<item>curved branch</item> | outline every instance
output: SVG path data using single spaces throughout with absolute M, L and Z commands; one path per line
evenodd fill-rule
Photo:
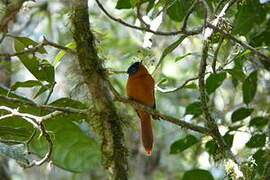
M 114 21 L 119 23 L 125 26 L 138 30 L 145 31 L 158 35 L 169 36 L 181 34 L 190 35 L 194 35 L 202 33 L 203 27 L 197 28 L 198 29 L 188 31 L 183 29 L 183 30 L 169 32 L 155 31 L 152 30 L 148 28 L 136 26 L 131 24 L 127 23 L 121 19 L 113 16 L 107 11 L 99 1 L 100 0 L 96 0 L 97 3 L 99 7 L 106 15 L 108 17 Z

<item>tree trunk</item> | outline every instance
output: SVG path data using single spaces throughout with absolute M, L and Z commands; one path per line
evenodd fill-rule
M 95 118 L 90 120 L 90 122 L 93 127 L 99 134 L 102 140 L 101 150 L 102 152 L 102 164 L 109 172 L 110 179 L 127 179 L 127 172 L 128 168 L 127 159 L 127 151 L 123 144 L 124 140 L 124 136 L 120 121 L 120 118 L 116 112 L 116 109 L 113 102 L 106 79 L 105 70 L 102 66 L 102 60 L 98 57 L 95 45 L 95 39 L 93 34 L 90 29 L 87 0 L 73 0 L 72 2 L 73 10 L 71 19 L 74 27 L 73 34 L 74 40 L 76 41 L 77 47 L 78 59 L 82 74 L 85 81 L 91 94 L 94 107 L 96 109 Z

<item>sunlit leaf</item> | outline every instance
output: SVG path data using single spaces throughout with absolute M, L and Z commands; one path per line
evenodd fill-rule
M 179 56 L 175 58 L 175 62 L 177 62 L 187 57 L 188 56 L 193 55 L 193 53 L 188 53 L 182 56 Z
M 197 87 L 198 86 L 194 83 L 193 83 L 186 85 L 182 88 L 191 89 L 196 89 Z
M 60 62 L 66 54 L 67 52 L 63 50 L 59 51 L 59 52 L 54 59 L 52 63 L 53 66 L 56 67 L 58 66 Z M 69 43 L 68 43 L 65 47 L 69 48 L 73 50 L 76 49 L 76 43 L 77 42 L 73 41 Z

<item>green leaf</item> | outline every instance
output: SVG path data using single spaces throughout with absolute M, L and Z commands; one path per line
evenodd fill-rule
M 168 81 L 168 79 L 164 78 L 160 80 L 157 84 L 160 85 Z
M 196 117 L 202 114 L 203 113 L 202 109 L 202 105 L 201 102 L 194 102 L 190 104 L 186 107 L 186 110 L 185 115 L 190 114 L 190 115 L 194 115 Z
M 265 165 L 268 159 L 270 158 L 266 151 L 267 150 L 258 149 L 260 150 L 256 151 L 257 152 L 253 154 L 253 158 L 255 159 L 255 162 L 257 166 L 255 167 L 258 172 L 258 173 L 262 174 L 265 170 L 266 166 Z
M 242 70 L 243 69 L 238 69 L 234 68 L 232 69 L 226 69 L 225 71 L 229 73 L 232 77 L 243 82 L 245 79 L 245 75 Z
M 131 0 L 118 0 L 115 8 L 118 9 L 128 9 L 132 8 L 130 1 Z
M 188 56 L 193 55 L 193 53 L 188 53 L 182 56 L 179 56 L 175 58 L 175 62 L 177 62 L 183 59 Z
M 209 171 L 201 169 L 193 169 L 195 170 L 190 170 L 185 172 L 183 177 L 182 180 L 214 180 L 213 176 L 212 175 Z
M 31 133 L 28 128 L 23 128 L 25 127 L 18 128 L 10 127 L 7 125 L 6 127 L 5 123 L 1 123 L 0 128 L 0 137 L 4 139 L 26 139 L 31 136 Z M 15 119 L 21 120 L 21 119 L 17 117 L 18 118 L 7 118 L 6 121 L 13 121 Z M 0 114 L 1 116 L 1 112 Z
M 38 58 L 33 54 L 24 54 L 18 56 L 21 61 L 24 65 L 38 80 L 50 82 L 54 82 L 54 67 L 46 60 L 42 60 Z M 29 45 L 25 44 L 24 44 L 26 40 L 23 38 L 15 38 L 14 40 L 14 44 L 16 52 L 22 51 Z M 29 40 L 29 42 L 27 41 L 29 43 L 35 44 L 37 42 L 33 42 Z M 41 49 L 37 52 L 43 52 L 43 50 Z
M 257 89 L 257 71 L 253 71 L 245 80 L 242 86 L 243 96 L 243 100 L 245 104 L 249 104 L 253 99 L 255 96 Z
M 230 147 L 232 146 L 233 142 L 234 135 L 227 133 L 223 136 L 223 137 L 226 144 Z
M 79 109 L 87 109 L 87 106 L 86 105 L 81 103 L 81 102 L 68 98 L 62 98 L 58 99 L 55 101 L 49 104 L 52 106 L 63 107 L 69 107 Z
M 44 85 L 39 81 L 35 80 L 29 80 L 27 81 L 21 82 L 17 82 L 11 86 L 11 91 L 14 91 L 19 88 L 26 88 L 31 87 L 40 86 Z
M 194 83 L 193 83 L 186 85 L 182 88 L 191 89 L 196 89 L 197 87 L 198 86 Z
M 45 85 L 41 87 L 40 87 L 39 91 L 35 94 L 34 99 L 41 95 L 43 93 L 50 89 L 52 85 L 50 84 L 46 84 L 48 85 Z
M 253 148 L 264 147 L 265 145 L 266 139 L 266 135 L 264 134 L 257 134 L 253 136 L 252 136 L 248 142 L 247 141 L 246 145 L 248 148 Z
M 210 154 L 212 155 L 216 154 L 218 147 L 218 146 L 213 140 L 211 140 L 209 141 L 205 144 L 206 151 Z
M 240 108 L 236 110 L 232 113 L 231 120 L 232 122 L 236 122 L 244 119 L 251 115 L 251 113 L 255 110 L 251 108 L 250 109 L 248 108 L 242 108 L 244 107 Z
M 164 50 L 159 60 L 159 62 L 160 64 L 162 60 L 170 53 L 176 49 L 187 36 L 186 35 L 182 35 L 181 37 L 180 35 L 180 38 L 164 49 Z
M 59 52 L 54 59 L 52 64 L 55 68 L 56 67 L 60 64 L 60 62 L 64 56 L 67 52 L 63 50 L 59 51 Z M 75 48 L 76 50 L 76 43 L 77 42 L 73 41 L 69 43 L 64 47 L 66 47 L 74 50 Z
M 261 4 L 259 4 L 259 1 L 250 0 L 246 0 L 246 1 L 242 3 L 242 5 L 238 8 L 238 12 L 235 19 L 234 18 L 234 23 L 233 27 L 234 27 L 232 32 L 235 34 L 244 35 L 244 36 L 247 35 L 256 24 L 259 24 L 263 22 L 266 16 L 266 12 Z
M 180 22 L 183 20 L 186 14 L 192 3 L 192 1 L 188 0 L 174 0 L 172 5 L 167 9 L 167 13 L 170 18 L 175 21 Z
M 220 72 L 222 73 L 212 74 L 206 79 L 206 92 L 209 94 L 213 93 L 220 85 L 221 87 L 221 85 L 226 78 L 226 72 Z
M 187 149 L 198 142 L 199 141 L 195 136 L 191 135 L 187 135 L 185 138 L 181 139 L 178 140 L 173 143 L 170 148 L 170 154 L 176 154 L 181 152 Z
M 260 128 L 267 125 L 269 120 L 269 118 L 263 117 L 259 117 L 261 116 L 253 118 L 252 118 L 249 123 L 249 126 L 254 126 L 258 128 Z
M 230 131 L 235 131 L 244 126 L 240 124 L 241 125 L 235 125 L 229 126 L 229 131 L 232 132 Z
M 38 43 L 27 37 L 20 37 L 12 36 L 12 39 L 13 37 L 15 41 L 20 43 L 20 46 L 23 46 L 23 48 L 20 48 L 20 51 L 26 50 L 24 49 L 27 48 L 33 47 L 38 45 L 40 43 Z M 38 52 L 42 54 L 48 53 L 47 52 L 44 47 L 42 47 L 38 49 L 37 52 Z M 15 48 L 17 52 L 19 51 Z
M 100 149 L 94 139 L 90 137 L 85 135 L 78 126 L 68 119 L 68 116 L 59 116 L 45 122 L 45 126 L 47 130 L 51 133 L 51 138 L 52 136 L 54 146 L 53 147 L 53 151 L 52 160 L 54 164 L 66 170 L 79 173 L 82 172 L 89 172 L 90 169 L 99 166 L 100 154 L 99 149 Z M 47 143 L 44 138 L 39 138 L 38 135 L 30 145 L 30 150 L 40 156 L 44 156 L 47 151 Z

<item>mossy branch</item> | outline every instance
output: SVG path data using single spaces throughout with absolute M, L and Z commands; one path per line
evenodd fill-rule
M 95 38 L 90 28 L 87 0 L 73 0 L 72 3 L 73 12 L 71 17 L 72 23 L 74 27 L 73 34 L 74 39 L 77 45 L 77 54 L 80 67 L 84 80 L 87 85 L 92 97 L 93 105 L 97 112 L 96 113 L 97 117 L 90 120 L 93 127 L 99 134 L 102 140 L 101 146 L 102 156 L 102 161 L 104 168 L 108 170 L 110 179 L 118 179 L 123 180 L 127 179 L 127 151 L 123 144 L 124 140 L 124 136 L 121 124 L 120 118 L 117 113 L 108 86 L 106 79 L 106 72 L 102 65 L 102 60 L 98 57 L 95 45 Z

